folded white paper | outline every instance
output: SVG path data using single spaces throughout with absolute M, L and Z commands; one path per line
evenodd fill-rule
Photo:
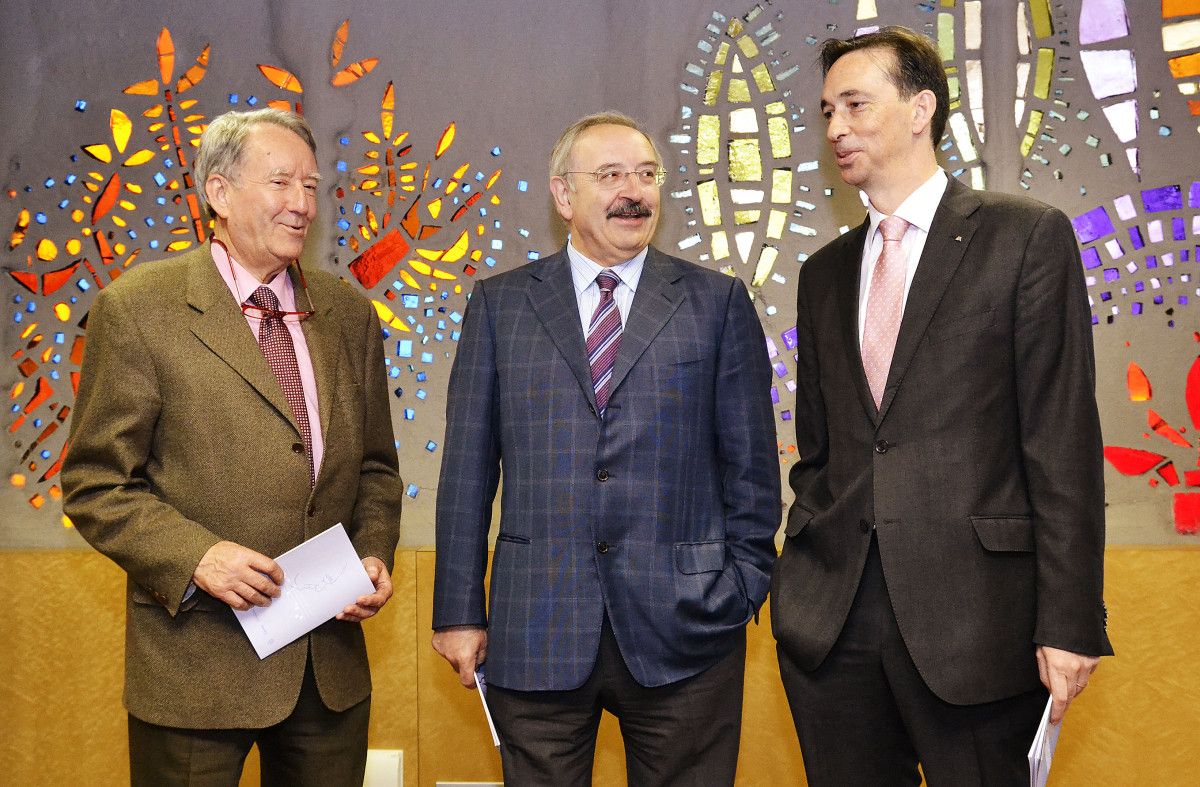
M 1049 720 L 1053 697 L 1048 700 L 1040 721 L 1038 729 L 1028 753 L 1028 757 L 1031 787 L 1045 787 L 1048 777 L 1054 752 L 1060 735 L 1062 724 L 1050 724 Z
M 332 618 L 360 597 L 374 593 L 374 587 L 342 525 L 339 523 L 279 556 L 275 559 L 285 574 L 280 596 L 271 601 L 269 606 L 234 612 L 258 655 L 262 659 Z

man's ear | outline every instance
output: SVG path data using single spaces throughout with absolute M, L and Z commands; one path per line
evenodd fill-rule
M 919 91 L 912 99 L 913 112 L 912 125 L 912 132 L 914 136 L 920 136 L 926 132 L 931 132 L 930 128 L 936 108 L 936 98 L 930 89 Z
M 573 207 L 571 203 L 571 189 L 564 176 L 553 176 L 550 180 L 550 189 L 557 211 L 564 220 L 570 222 L 573 216 Z
M 212 173 L 208 177 L 204 185 L 207 200 L 213 211 L 220 218 L 227 219 L 230 211 L 229 204 L 229 193 L 230 183 L 224 175 L 217 173 Z

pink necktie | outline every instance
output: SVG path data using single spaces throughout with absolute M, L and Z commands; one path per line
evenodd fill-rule
M 606 271 L 599 274 L 596 279 L 600 292 L 600 299 L 589 325 L 589 330 L 586 342 L 596 399 L 597 413 L 603 417 L 610 395 L 610 384 L 616 355 L 620 345 L 622 328 L 621 317 L 613 293 L 620 280 L 615 274 Z
M 279 311 L 280 303 L 274 292 L 266 286 L 260 286 L 248 297 L 248 302 L 267 313 L 260 322 L 258 336 L 259 345 L 282 389 L 301 434 L 305 451 L 309 459 L 310 486 L 315 486 L 315 477 L 310 424 L 294 345 L 288 329 L 281 317 L 269 313 Z
M 881 221 L 879 228 L 883 238 L 883 248 L 875 264 L 866 307 L 866 317 L 861 350 L 864 371 L 877 409 L 881 404 L 903 314 L 906 261 L 901 246 L 901 241 L 909 225 L 907 221 L 896 216 L 888 216 Z

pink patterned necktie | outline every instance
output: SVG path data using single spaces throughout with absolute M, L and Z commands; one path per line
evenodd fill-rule
M 880 407 L 903 314 L 906 273 L 906 260 L 900 244 L 909 225 L 907 221 L 896 216 L 888 216 L 881 221 L 879 228 L 883 238 L 883 248 L 875 264 L 867 300 L 866 317 L 861 350 L 863 366 L 876 407 Z
M 616 274 L 606 271 L 598 275 L 596 281 L 600 291 L 600 300 L 591 319 L 586 343 L 595 393 L 598 414 L 603 416 L 609 400 L 611 379 L 615 360 L 620 344 L 622 332 L 621 316 L 612 292 L 621 281 Z
M 269 287 L 260 286 L 248 298 L 248 303 L 268 313 L 260 321 L 257 341 L 264 355 L 282 389 L 302 437 L 305 451 L 309 462 L 310 486 L 315 486 L 315 470 L 313 460 L 311 429 L 294 345 L 289 331 L 281 317 L 269 314 L 280 310 L 280 303 L 277 296 Z

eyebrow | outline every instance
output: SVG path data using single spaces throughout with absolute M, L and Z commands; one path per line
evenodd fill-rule
M 859 96 L 870 95 L 862 90 L 855 88 L 850 88 L 839 93 L 835 98 L 838 99 L 845 99 Z M 833 106 L 833 104 L 822 97 L 820 105 L 822 109 Z
M 268 179 L 282 176 L 290 178 L 295 176 L 295 172 L 281 168 L 277 168 L 268 173 Z M 319 172 L 312 172 L 305 175 L 299 176 L 305 180 L 313 180 L 320 181 L 323 175 Z

